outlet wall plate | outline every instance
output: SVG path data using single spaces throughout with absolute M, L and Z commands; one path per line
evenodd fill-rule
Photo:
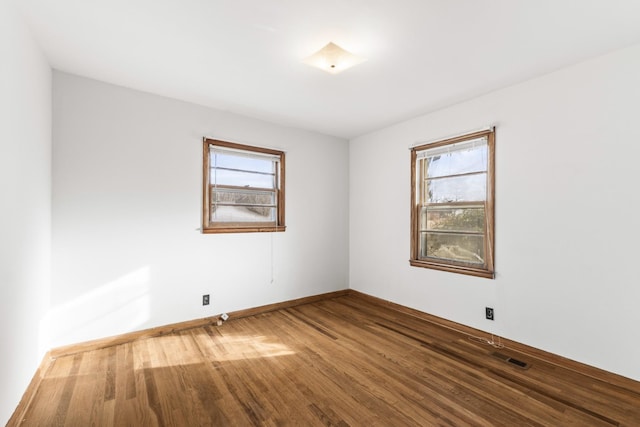
M 209 305 L 210 301 L 210 295 L 208 294 L 204 294 L 202 298 L 202 305 Z
M 485 307 L 485 316 L 487 320 L 494 320 L 494 309 L 489 307 Z

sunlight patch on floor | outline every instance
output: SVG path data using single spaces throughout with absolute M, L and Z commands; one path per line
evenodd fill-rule
M 147 346 L 148 353 L 153 356 L 144 368 L 154 368 L 216 361 L 220 362 L 233 361 L 278 357 L 296 354 L 291 348 L 280 342 L 274 337 L 269 337 L 262 335 L 230 335 L 211 337 L 206 334 L 199 334 L 194 336 L 190 335 L 175 336 L 171 335 L 151 338 L 140 344 Z M 140 364 L 136 364 L 135 369 L 143 368 Z M 162 348 L 166 351 L 153 351 Z M 136 345 L 134 351 L 139 350 Z

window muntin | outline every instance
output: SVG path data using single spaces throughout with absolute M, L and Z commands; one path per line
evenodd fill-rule
M 494 131 L 490 130 L 476 133 L 412 148 L 412 214 L 411 265 L 493 278 L 493 203 Z
M 234 232 L 284 231 L 284 153 L 280 151 L 209 139 L 205 138 L 203 154 L 204 173 L 203 186 L 203 233 Z

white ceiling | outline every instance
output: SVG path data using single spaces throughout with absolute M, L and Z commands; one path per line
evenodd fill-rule
M 350 138 L 483 94 L 640 41 L 640 0 L 199 0 L 17 0 L 53 68 L 99 80 L 270 121 L 346 138 Z M 302 64 L 302 60 L 330 41 L 369 60 L 336 76 Z

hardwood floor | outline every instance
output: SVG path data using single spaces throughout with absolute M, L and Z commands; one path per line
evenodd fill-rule
M 399 426 L 465 426 L 583 426 L 640 425 L 640 384 L 629 380 L 605 382 L 507 348 L 499 349 L 471 340 L 465 335 L 416 316 L 394 310 L 355 295 L 349 295 L 229 321 L 220 327 L 209 325 L 60 357 L 50 363 L 22 420 L 11 420 L 9 425 L 40 426 L 245 426 L 254 425 Z M 530 364 L 526 370 L 497 356 L 495 352 Z

